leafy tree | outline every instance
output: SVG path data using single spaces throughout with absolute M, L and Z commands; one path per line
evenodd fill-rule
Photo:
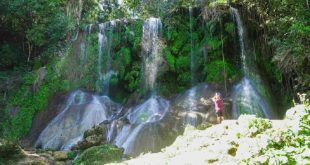
M 1 37 L 0 42 L 6 41 L 10 44 L 22 50 L 22 54 L 26 57 L 27 61 L 24 61 L 28 63 L 33 59 L 38 56 L 43 52 L 49 47 L 56 45 L 61 41 L 65 40 L 68 31 L 74 27 L 71 22 L 69 17 L 65 16 L 65 1 L 61 0 L 52 0 L 40 1 L 30 0 L 26 1 L 14 0 L 5 0 L 0 2 L 0 11 L 1 19 L 2 23 L 0 27 L 0 32 L 3 37 Z

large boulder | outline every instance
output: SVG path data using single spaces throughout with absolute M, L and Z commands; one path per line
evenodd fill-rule
M 25 156 L 21 148 L 18 144 L 19 143 L 3 139 L 0 139 L 0 164 L 11 161 L 15 161 L 19 159 L 20 159 Z
M 95 126 L 90 129 L 85 131 L 83 138 L 83 140 L 79 142 L 70 149 L 74 150 L 84 150 L 91 147 L 96 146 L 102 145 L 106 143 L 106 128 L 104 124 L 102 123 L 100 124 Z
M 103 164 L 120 161 L 122 157 L 123 153 L 123 150 L 113 145 L 102 145 L 100 146 L 95 146 L 88 149 L 83 152 L 73 163 L 75 165 L 86 165 L 90 164 L 95 165 Z

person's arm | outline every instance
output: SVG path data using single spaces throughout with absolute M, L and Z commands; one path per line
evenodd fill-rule
M 215 96 L 211 98 L 214 103 L 215 101 Z

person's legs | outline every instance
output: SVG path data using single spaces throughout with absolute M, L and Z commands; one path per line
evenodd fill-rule
M 217 117 L 217 123 L 220 124 L 224 119 L 223 112 L 221 111 L 219 111 L 216 113 Z
M 220 119 L 220 123 L 224 120 L 224 116 L 221 116 Z
M 219 116 L 217 116 L 217 123 L 220 124 L 221 122 L 221 117 Z

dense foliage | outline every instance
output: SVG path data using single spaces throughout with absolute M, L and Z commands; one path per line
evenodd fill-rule
M 250 19 L 249 26 L 255 25 L 254 27 L 257 33 L 257 39 L 259 39 L 255 44 L 260 45 L 260 49 L 263 49 L 262 55 L 266 59 L 265 64 L 270 66 L 270 60 L 278 67 L 267 67 L 269 73 L 273 74 L 285 87 L 289 92 L 296 91 L 293 93 L 302 92 L 309 92 L 309 87 L 310 81 L 309 77 L 310 65 L 310 46 L 309 48 L 310 40 L 310 20 L 309 5 L 308 1 L 302 0 L 274 0 L 270 1 L 258 0 L 233 0 L 233 4 L 241 4 L 246 13 L 248 13 L 248 18 Z M 263 44 L 270 43 L 270 46 L 266 47 Z M 281 74 L 277 73 L 276 70 L 279 70 Z
M 70 17 L 66 16 L 65 11 L 66 5 L 66 1 L 60 0 L 50 0 L 38 2 L 33 0 L 26 1 L 14 0 L 5 0 L 0 2 L 0 13 L 1 17 L 0 34 L 1 37 L 0 42 L 0 52 L 3 52 L 2 57 L 6 60 L 1 60 L 0 68 L 12 68 L 17 66 L 16 64 L 22 65 L 28 63 L 34 63 L 36 60 L 41 61 L 46 61 L 42 64 L 47 64 L 48 57 L 52 55 L 55 50 L 52 48 L 58 47 L 61 42 L 65 39 L 69 31 L 73 29 L 74 25 Z
M 0 136 L 3 136 L 15 139 L 27 134 L 30 128 L 32 123 L 32 119 L 35 113 L 39 112 L 45 109 L 48 103 L 48 101 L 56 92 L 63 91 L 67 91 L 70 87 L 67 81 L 59 79 L 61 78 L 56 74 L 55 74 L 51 67 L 48 67 L 44 76 L 40 83 L 36 75 L 38 75 L 31 72 L 25 74 L 22 78 L 22 83 L 15 92 L 8 97 L 7 101 L 7 105 L 5 108 L 6 111 L 4 113 L 5 117 L 4 122 L 0 124 L 1 130 L 2 130 Z M 40 85 L 37 85 L 37 81 Z

